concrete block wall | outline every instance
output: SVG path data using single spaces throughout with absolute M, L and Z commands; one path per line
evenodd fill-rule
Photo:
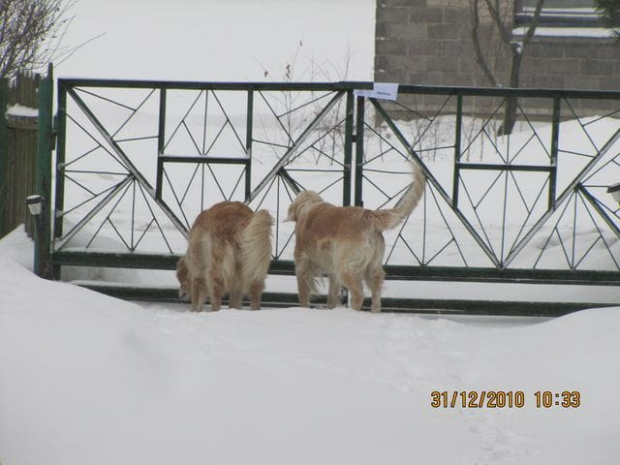
M 470 2 L 466 0 L 377 0 L 375 42 L 375 81 L 407 84 L 461 86 L 491 86 L 490 82 L 484 77 L 476 61 L 471 35 Z M 581 37 L 536 36 L 532 41 L 523 61 L 520 87 L 607 90 L 620 90 L 620 42 L 613 38 Z M 490 47 L 500 54 L 495 71 L 502 84 L 508 83 L 508 69 L 502 69 L 498 64 L 509 63 L 505 46 L 500 46 L 494 35 L 492 26 L 488 17 L 481 16 L 480 34 L 486 47 Z

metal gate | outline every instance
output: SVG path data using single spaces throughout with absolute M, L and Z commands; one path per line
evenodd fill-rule
M 564 284 L 620 285 L 620 222 L 618 204 L 607 190 L 620 181 L 620 92 L 604 92 L 399 86 L 396 102 L 356 94 L 358 89 L 372 89 L 372 83 L 225 83 L 71 80 L 58 80 L 57 143 L 54 178 L 50 256 L 57 277 L 66 266 L 172 269 L 185 249 L 187 232 L 197 213 L 222 199 L 247 201 L 252 208 L 268 208 L 275 218 L 272 275 L 292 275 L 293 225 L 282 222 L 291 201 L 300 189 L 314 189 L 332 203 L 380 208 L 392 206 L 411 181 L 407 159 L 414 158 L 423 166 L 428 179 L 424 201 L 404 224 L 387 234 L 385 264 L 388 279 L 405 281 Z M 443 298 L 385 297 L 384 308 L 399 310 L 415 308 L 498 312 L 498 303 L 489 299 L 447 300 Z M 554 314 L 579 308 L 585 304 L 534 303 L 500 307 L 507 313 L 517 308 L 536 314 Z M 168 298 L 168 291 L 90 282 L 89 286 L 125 295 Z M 498 126 L 508 98 L 518 97 L 518 122 L 511 136 L 499 135 Z M 265 299 L 294 305 L 297 296 L 270 289 Z

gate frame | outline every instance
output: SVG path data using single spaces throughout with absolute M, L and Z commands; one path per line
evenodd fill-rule
M 58 133 L 57 168 L 62 163 L 66 140 L 65 124 L 67 87 L 90 86 L 129 88 L 149 87 L 162 90 L 160 105 L 165 106 L 165 89 L 216 90 L 237 90 L 248 91 L 248 130 L 246 143 L 251 144 L 253 92 L 259 90 L 329 90 L 346 94 L 346 127 L 345 162 L 348 175 L 344 177 L 343 205 L 351 205 L 351 181 L 355 180 L 353 199 L 355 205 L 362 205 L 364 100 L 368 97 L 354 96 L 354 90 L 372 88 L 371 82 L 312 83 L 222 83 L 59 79 L 58 112 L 55 126 L 40 124 L 40 167 L 51 166 L 52 139 Z M 612 286 L 620 286 L 620 272 L 609 271 L 511 269 L 496 263 L 496 268 L 417 266 L 385 265 L 386 279 L 429 281 Z M 552 315 L 557 315 L 584 308 L 607 306 L 610 304 L 551 302 L 505 302 L 449 300 L 388 299 L 384 300 L 384 311 L 421 311 L 441 313 Z M 473 88 L 438 86 L 404 86 L 399 88 L 400 93 L 442 95 L 456 95 L 461 109 L 463 96 L 478 96 L 506 97 L 516 93 L 518 97 L 541 97 L 554 99 L 552 151 L 557 158 L 557 126 L 560 122 L 560 98 L 612 98 L 620 103 L 620 92 L 606 91 L 569 91 L 550 89 Z M 114 253 L 55 251 L 51 249 L 51 241 L 48 236 L 40 248 L 47 257 L 43 258 L 54 267 L 56 278 L 61 266 L 92 266 L 147 269 L 174 270 L 179 256 L 174 254 Z M 89 287 L 126 298 L 176 300 L 172 291 L 110 286 L 90 283 Z M 460 149 L 457 135 L 454 187 L 452 199 L 446 192 L 444 198 L 458 215 L 458 183 L 460 170 L 469 168 L 459 165 Z M 277 260 L 272 262 L 269 274 L 294 276 L 294 265 L 292 261 Z M 290 306 L 296 302 L 296 295 L 265 293 L 265 300 L 276 306 Z M 368 99 L 406 147 L 406 141 L 380 103 L 372 98 Z M 45 198 L 52 198 L 51 169 L 40 173 L 37 179 Z M 562 198 L 578 188 L 578 180 L 559 197 L 549 194 L 549 209 L 545 219 L 555 211 L 555 205 L 561 203 Z M 51 91 L 45 88 L 40 97 L 42 116 L 51 115 Z M 255 198 L 259 192 L 250 190 L 251 167 L 249 163 L 245 183 L 246 201 Z M 181 158 L 160 155 L 157 165 L 169 162 L 182 162 Z M 551 180 L 550 192 L 555 193 L 555 174 L 556 166 L 542 169 L 550 172 Z M 155 198 L 161 199 L 161 169 L 158 165 L 158 182 L 154 190 Z M 286 163 L 286 154 L 272 170 L 276 175 Z M 56 192 L 56 208 L 63 205 L 62 189 Z M 463 114 L 457 114 L 457 134 L 459 134 Z M 164 137 L 160 120 L 159 146 L 161 150 Z M 215 158 L 204 163 L 232 162 Z M 56 217 L 55 232 L 61 230 L 62 226 Z M 428 179 L 441 189 L 427 169 Z M 53 212 L 49 209 L 47 218 L 50 226 Z M 414 159 L 419 157 L 410 147 L 410 154 Z M 355 171 L 351 170 L 355 153 Z M 485 169 L 503 169 L 488 165 Z M 587 174 L 587 167 L 580 175 Z M 588 165 L 593 165 L 598 157 Z

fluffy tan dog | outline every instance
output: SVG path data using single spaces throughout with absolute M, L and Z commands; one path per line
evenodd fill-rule
M 363 282 L 366 282 L 372 293 L 372 312 L 381 312 L 381 290 L 384 278 L 382 263 L 385 249 L 383 231 L 394 228 L 403 221 L 414 209 L 423 195 L 425 187 L 425 178 L 421 168 L 413 166 L 413 183 L 393 209 L 370 210 L 360 207 L 339 207 L 323 201 L 317 193 L 312 191 L 302 191 L 289 207 L 287 221 L 295 221 L 296 242 L 294 255 L 300 303 L 301 307 L 309 307 L 310 295 L 317 292 L 316 275 L 325 274 L 329 277 L 328 306 L 334 308 L 340 304 L 340 292 L 343 284 L 351 294 L 351 304 L 354 309 L 360 310 L 363 302 Z
M 190 296 L 193 311 L 200 311 L 208 295 L 213 312 L 220 309 L 223 295 L 229 293 L 229 307 L 240 309 L 244 295 L 250 295 L 251 309 L 259 309 L 261 297 L 272 254 L 271 236 L 272 216 L 265 210 L 260 210 L 255 213 L 243 203 L 226 201 L 215 205 L 199 214 L 190 230 L 187 251 L 177 264 L 177 277 L 180 283 L 180 297 Z

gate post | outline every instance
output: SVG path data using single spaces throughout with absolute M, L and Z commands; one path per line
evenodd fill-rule
M 357 100 L 356 123 L 356 132 L 355 136 L 356 148 L 355 184 L 354 186 L 355 192 L 354 205 L 363 207 L 363 193 L 362 189 L 363 177 L 364 153 L 364 133 L 365 111 L 365 97 L 359 96 L 355 99 Z
M 351 193 L 353 166 L 352 165 L 352 146 L 355 140 L 353 132 L 354 118 L 354 98 L 353 91 L 348 90 L 346 99 L 345 134 L 344 157 L 343 184 L 343 206 L 351 206 Z
M 548 210 L 555 210 L 556 201 L 557 179 L 558 158 L 559 148 L 560 119 L 561 103 L 560 97 L 556 95 L 553 99 L 552 128 L 551 153 L 551 160 L 550 158 L 551 169 L 549 181 L 548 204 Z
M 51 186 L 52 158 L 51 153 L 54 146 L 53 119 L 53 69 L 51 63 L 48 68 L 48 75 L 40 80 L 38 89 L 39 107 L 37 133 L 37 152 L 35 192 L 43 197 L 42 211 L 38 220 L 42 222 L 42 226 L 37 229 L 37 239 L 35 243 L 35 258 L 34 269 L 39 276 L 50 280 L 53 276 L 50 257 L 51 245 L 51 204 L 52 190 Z
M 248 157 L 248 163 L 245 168 L 245 188 L 244 199 L 247 203 L 251 198 L 252 186 L 251 180 L 252 174 L 252 154 L 253 132 L 254 108 L 254 90 L 248 90 L 247 97 L 247 109 L 246 132 L 246 153 Z
M 8 141 L 8 133 L 6 121 L 6 115 L 8 108 L 8 81 L 5 77 L 0 80 L 0 238 L 10 231 L 5 231 L 5 221 L 8 198 L 7 185 Z

